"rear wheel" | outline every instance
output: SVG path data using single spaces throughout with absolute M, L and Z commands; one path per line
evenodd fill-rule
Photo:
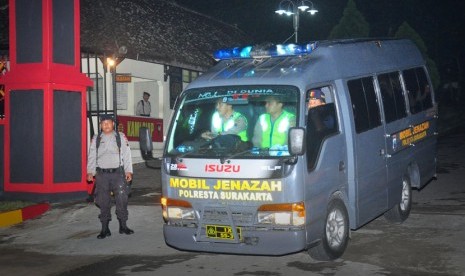
M 349 237 L 349 221 L 347 211 L 344 204 L 341 200 L 332 200 L 329 204 L 323 233 L 321 241 L 318 245 L 309 249 L 308 252 L 312 258 L 316 260 L 327 261 L 339 258 L 344 252 L 347 246 Z
M 384 214 L 384 216 L 388 221 L 396 223 L 401 223 L 407 219 L 410 213 L 412 204 L 412 194 L 410 181 L 408 177 L 404 176 L 402 180 L 402 190 L 400 202 L 391 209 Z

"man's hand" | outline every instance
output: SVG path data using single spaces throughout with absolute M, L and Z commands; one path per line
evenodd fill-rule
M 93 180 L 93 174 L 92 173 L 88 173 L 87 176 L 87 180 L 88 182 L 92 182 Z
M 132 180 L 132 173 L 126 172 L 125 175 L 126 181 L 128 182 Z
M 202 132 L 201 137 L 207 140 L 211 140 L 217 136 L 213 133 L 209 131 L 207 131 L 203 133 Z

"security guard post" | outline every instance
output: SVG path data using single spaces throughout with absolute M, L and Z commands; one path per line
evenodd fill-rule
M 127 227 L 126 222 L 128 218 L 128 212 L 127 208 L 128 202 L 128 195 L 127 182 L 132 180 L 132 176 L 133 172 L 131 154 L 128 142 L 124 134 L 114 131 L 115 124 L 113 116 L 109 115 L 102 115 L 100 118 L 100 124 L 101 132 L 93 137 L 90 147 L 88 156 L 87 175 L 87 180 L 92 181 L 95 174 L 95 193 L 96 203 L 100 209 L 100 213 L 99 218 L 102 225 L 101 233 L 96 238 L 103 239 L 111 235 L 109 228 L 109 222 L 111 219 L 111 193 L 112 191 L 116 202 L 116 215 L 119 221 L 119 234 L 134 234 L 134 231 Z

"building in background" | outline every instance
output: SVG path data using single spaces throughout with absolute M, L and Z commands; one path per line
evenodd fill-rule
M 174 1 L 150 0 L 121 1 L 107 0 L 98 1 L 81 0 L 81 29 L 82 71 L 94 80 L 94 88 L 89 93 L 90 107 L 89 134 L 93 134 L 97 129 L 97 114 L 113 110 L 113 85 L 115 83 L 117 111 L 120 128 L 132 142 L 134 161 L 141 160 L 137 142 L 138 130 L 140 126 L 148 126 L 153 132 L 155 155 L 161 155 L 162 144 L 175 100 L 184 87 L 203 71 L 212 66 L 215 62 L 212 56 L 214 50 L 227 46 L 244 44 L 246 40 L 245 34 L 235 27 L 226 24 L 217 19 L 203 15 L 178 5 Z M 150 118 L 134 118 L 136 106 L 144 91 L 150 92 L 152 109 Z M 112 68 L 107 65 L 108 57 L 116 61 L 116 83 L 113 82 Z M 99 100 L 97 105 L 97 94 Z
M 171 1 L 159 0 L 103 0 L 99 1 L 81 0 L 81 38 L 82 72 L 93 80 L 94 86 L 87 92 L 88 122 L 88 138 L 98 131 L 98 115 L 115 112 L 114 103 L 119 120 L 119 129 L 126 133 L 133 149 L 133 157 L 135 162 L 141 161 L 137 138 L 139 126 L 147 126 L 153 130 L 155 155 L 160 155 L 167 126 L 176 97 L 189 82 L 215 63 L 211 53 L 217 49 L 234 45 L 243 45 L 247 40 L 246 35 L 236 27 L 223 23 L 218 19 L 206 16 L 185 8 Z M 6 56 L 8 52 L 8 0 L 0 0 L 0 56 Z M 152 113 L 150 118 L 138 117 L 134 115 L 137 102 L 141 98 L 144 90 L 151 94 Z M 112 66 L 108 63 L 111 59 L 116 63 Z

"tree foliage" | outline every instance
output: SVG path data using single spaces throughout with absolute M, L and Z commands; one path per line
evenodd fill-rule
M 357 8 L 354 0 L 349 0 L 346 7 L 343 12 L 343 16 L 339 22 L 330 32 L 329 39 L 340 39 L 349 38 L 364 37 L 368 37 L 369 33 L 369 25 L 362 14 Z
M 423 56 L 426 57 L 427 55 L 427 48 L 423 40 L 419 34 L 406 22 L 404 21 L 399 27 L 394 35 L 395 38 L 399 38 L 400 39 L 404 38 L 412 40 L 416 45 L 419 49 Z
M 433 86 L 435 89 L 439 87 L 440 81 L 440 76 L 436 64 L 432 59 L 428 57 L 427 52 L 427 48 L 425 43 L 421 37 L 407 22 L 403 22 L 398 29 L 395 34 L 395 38 L 406 38 L 412 40 L 416 45 L 419 49 L 426 61 L 426 65 L 430 75 Z

